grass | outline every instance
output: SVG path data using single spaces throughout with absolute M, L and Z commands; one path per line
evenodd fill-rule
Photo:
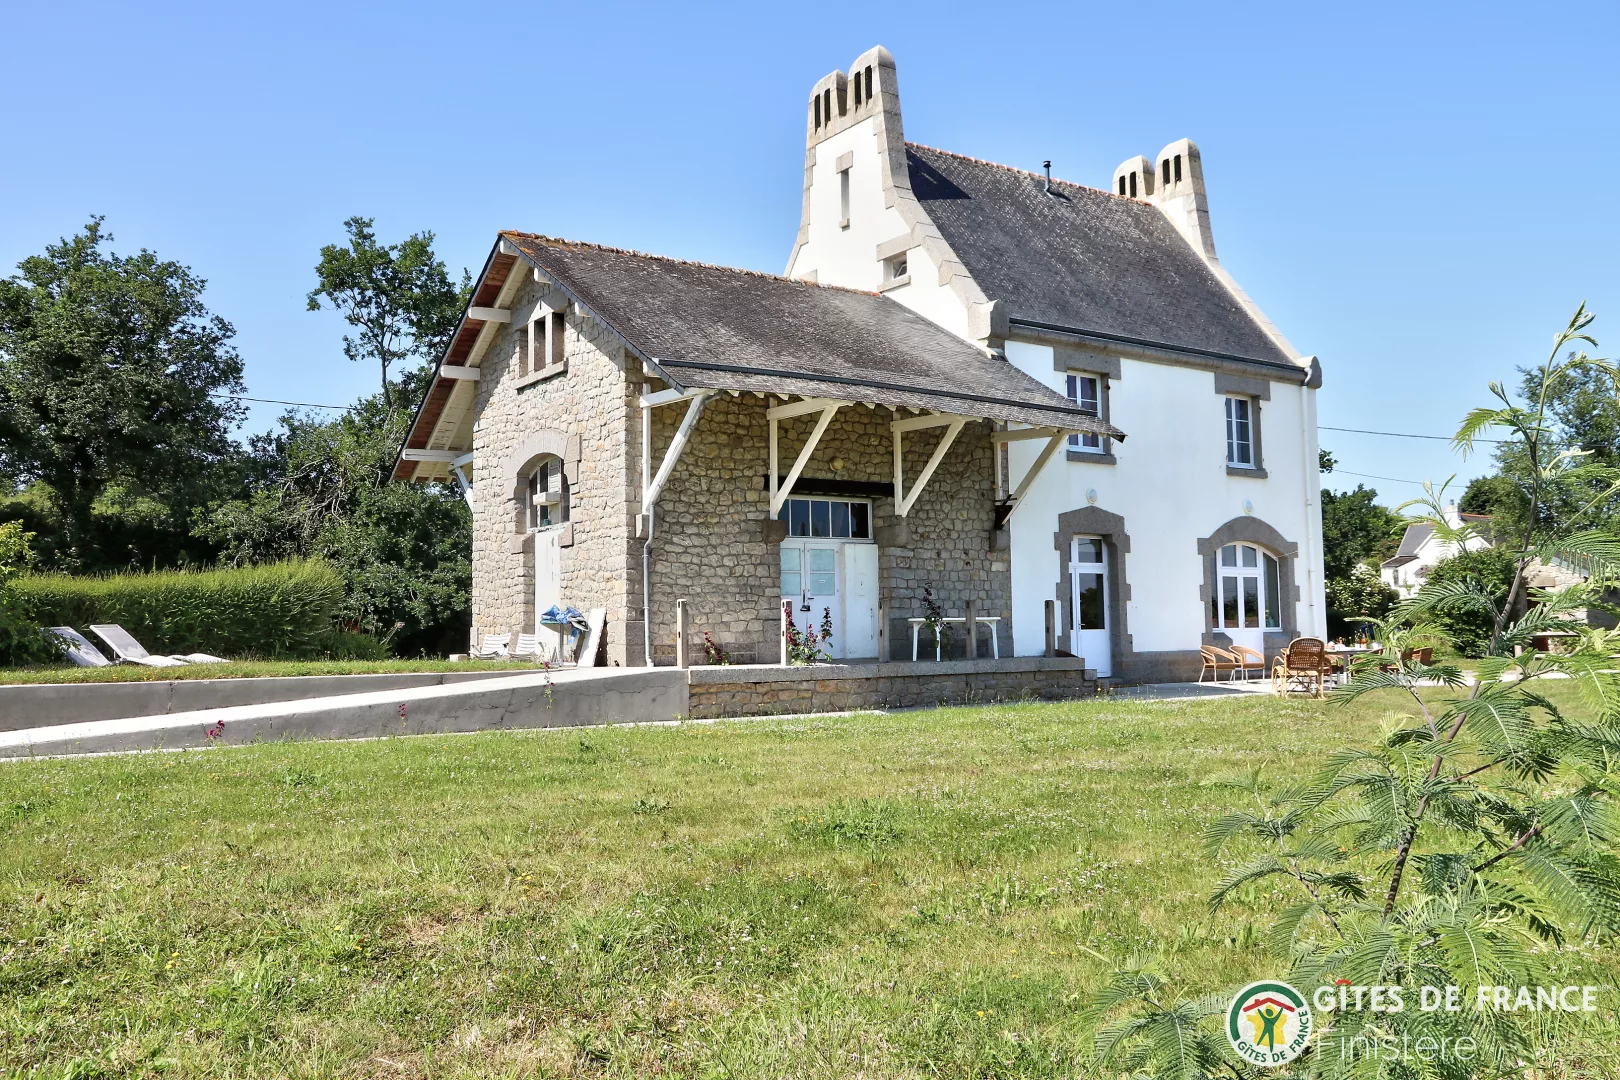
M 1205 900 L 1221 868 L 1200 853 L 1197 831 L 1240 798 L 1207 782 L 1261 765 L 1288 776 L 1377 728 L 1382 706 L 1244 699 L 1013 705 L 807 719 L 211 749 L 184 753 L 11 763 L 0 774 L 0 1076 L 459 1076 L 1091 1077 L 1089 1032 L 1076 1010 L 1107 976 L 1107 958 L 1156 954 L 1185 991 L 1216 990 L 1283 970 L 1260 943 L 1279 896 L 1257 888 L 1212 918 Z M 1568 1045 L 1558 1077 L 1617 1075 L 1615 1013 L 1607 1006 L 1588 1043 Z M 1593 946 L 1553 958 L 1567 982 L 1614 984 L 1614 951 Z
M 518 674 L 542 665 L 512 661 L 395 660 L 374 661 L 309 660 L 305 661 L 235 661 L 222 664 L 187 665 L 180 667 L 152 668 L 121 664 L 103 668 L 83 668 L 62 665 L 9 668 L 0 668 L 0 685 L 21 684 L 146 681 L 165 681 L 179 679 L 202 679 L 423 672 L 509 670 Z

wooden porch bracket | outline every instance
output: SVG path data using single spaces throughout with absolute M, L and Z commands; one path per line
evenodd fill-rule
M 996 529 L 1003 528 L 1022 501 L 1027 491 L 1058 449 L 1071 434 L 1070 430 L 1053 427 L 1030 427 L 996 431 L 990 436 L 996 445 L 995 460 L 997 477 L 996 485 L 999 492 L 1001 485 L 1001 455 L 1003 447 L 1013 442 L 1047 438 L 1047 443 L 1018 484 L 998 506 Z M 1012 486 L 1011 475 L 1007 479 L 1008 487 Z M 1009 460 L 1008 466 L 1010 475 L 1011 464 Z
M 646 514 L 655 503 L 686 446 L 697 421 L 713 391 L 703 390 L 689 397 L 687 410 L 667 450 L 656 474 L 643 490 L 642 513 Z M 651 451 L 650 438 L 643 436 L 643 474 L 644 480 L 650 470 Z M 650 412 L 651 406 L 644 404 L 644 433 L 650 433 Z
M 852 403 L 846 401 L 818 398 L 814 398 L 774 407 L 767 410 L 769 429 L 769 474 L 768 485 L 770 500 L 769 514 L 771 519 L 776 518 L 837 410 Z M 821 415 L 786 477 L 779 484 L 779 420 L 819 411 Z
M 897 517 L 905 518 L 925 488 L 940 463 L 964 425 L 973 418 L 947 414 L 925 414 L 892 422 L 894 489 Z M 940 426 L 948 427 L 916 481 L 911 491 L 905 492 L 903 480 L 903 436 L 905 432 Z

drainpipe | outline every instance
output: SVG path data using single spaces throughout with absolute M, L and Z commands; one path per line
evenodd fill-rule
M 645 509 L 647 524 L 647 535 L 642 554 L 644 646 L 647 667 L 651 669 L 654 665 L 651 637 L 650 586 L 650 561 L 654 527 L 655 509 L 654 505 L 648 505 Z M 644 415 L 651 411 L 645 410 Z

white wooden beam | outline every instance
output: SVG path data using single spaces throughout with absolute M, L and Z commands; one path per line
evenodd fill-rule
M 688 400 L 697 396 L 709 392 L 702 390 L 679 390 L 671 388 L 653 393 L 641 395 L 640 404 L 643 409 L 649 409 L 684 400 Z
M 480 368 L 454 365 L 441 365 L 438 372 L 440 377 L 455 380 L 478 381 L 482 378 Z
M 896 432 L 917 430 L 946 425 L 959 421 L 964 421 L 971 418 L 957 416 L 953 414 L 928 413 L 893 421 L 891 425 Z
M 1051 427 L 1031 427 L 992 432 L 991 439 L 997 443 L 1004 443 L 1041 438 L 1049 438 L 1059 434 L 1068 434 L 1068 430 Z
M 847 401 L 822 398 L 810 398 L 796 402 L 773 407 L 767 411 L 767 417 L 773 420 L 779 420 L 851 404 Z
M 649 488 L 644 492 L 642 513 L 648 513 L 652 505 L 656 503 L 657 499 L 681 455 L 712 391 L 703 391 L 691 398 L 684 417 Z
M 778 452 L 777 424 L 780 418 L 776 410 L 768 410 L 770 430 L 770 478 L 770 516 L 774 519 L 794 487 L 809 459 L 837 410 L 849 403 L 822 399 L 814 399 L 822 411 L 818 420 L 785 480 L 778 488 L 777 480 L 779 463 Z M 792 409 L 797 406 L 785 406 L 781 408 Z M 802 402 L 798 405 L 805 405 L 811 402 Z
M 969 418 L 958 416 L 946 418 L 949 425 L 910 492 L 906 494 L 903 489 L 903 459 L 901 443 L 905 429 L 900 426 L 910 421 L 900 421 L 893 424 L 895 489 L 897 516 L 905 517 L 923 491 L 948 450 Z
M 485 322 L 504 323 L 510 323 L 512 313 L 508 310 L 492 307 L 484 307 L 474 306 L 469 308 L 467 318 L 473 320 L 480 320 Z
M 1036 478 L 1061 445 L 1066 441 L 1068 433 L 1061 431 L 1051 437 L 1010 497 L 1011 505 L 1007 516 L 1008 520 L 1022 503 L 1024 496 Z
M 466 451 L 456 450 L 418 449 L 404 449 L 401 453 L 401 460 L 406 461 L 427 462 L 449 464 L 453 464 L 464 455 Z

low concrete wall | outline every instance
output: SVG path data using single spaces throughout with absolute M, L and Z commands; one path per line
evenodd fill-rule
M 1096 678 L 1080 658 L 1011 658 L 1000 660 L 839 664 L 792 667 L 740 665 L 690 669 L 689 712 L 694 719 L 740 716 L 839 711 L 864 708 L 903 707 L 1041 698 L 1056 699 L 1090 696 L 1096 692 Z
M 13 685 L 0 687 L 0 732 L 59 724 L 157 715 L 209 709 L 442 685 L 509 676 L 533 671 L 524 667 L 513 671 L 417 672 L 346 675 Z
M 628 669 L 618 668 L 500 676 L 474 685 L 464 683 L 340 695 L 294 702 L 279 702 L 44 727 L 0 733 L 0 758 L 188 747 L 285 739 L 340 739 L 520 728 L 548 728 L 679 719 L 688 712 L 687 672 L 677 669 Z

